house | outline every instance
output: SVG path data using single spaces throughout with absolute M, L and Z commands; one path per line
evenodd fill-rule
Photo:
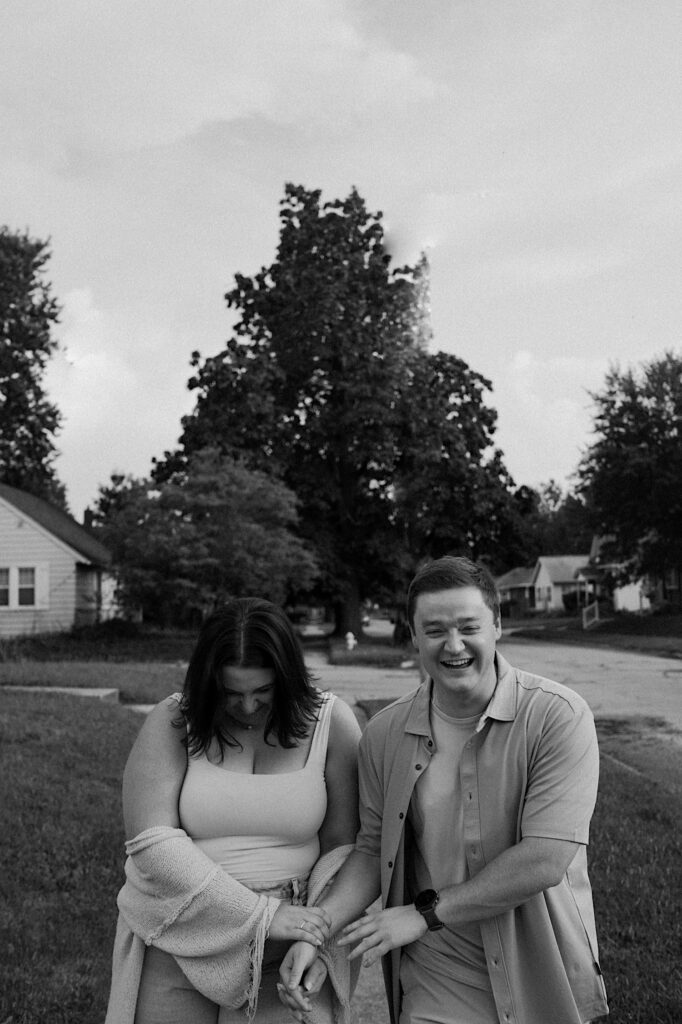
M 587 566 L 589 562 L 589 554 L 581 555 L 540 556 L 537 560 L 533 573 L 533 584 L 535 592 L 535 611 L 552 611 L 556 610 L 565 611 L 563 598 L 565 594 L 578 591 L 579 585 L 577 578 L 579 571 Z
M 535 567 L 518 567 L 510 570 L 496 580 L 500 599 L 501 613 L 504 617 L 522 616 L 533 610 L 535 606 L 535 592 L 533 582 Z
M 57 507 L 24 491 L 0 483 L 0 638 L 35 633 L 66 631 L 74 626 L 93 624 L 112 614 L 112 577 L 107 571 L 112 560 L 109 551 L 72 517 Z
M 554 611 L 565 611 L 564 595 L 582 589 L 588 600 L 589 584 L 584 580 L 579 580 L 578 573 L 589 564 L 589 555 L 540 556 L 533 567 L 521 567 L 512 569 L 496 580 L 504 615 L 513 615 Z
M 613 538 L 609 536 L 594 536 L 592 543 L 589 564 L 580 570 L 578 578 L 580 583 L 591 583 L 596 593 L 604 592 L 608 593 L 607 580 L 609 576 L 614 576 L 621 567 L 620 564 L 604 561 L 601 553 L 604 545 Z M 643 612 L 651 609 L 651 601 L 649 595 L 651 588 L 650 580 L 640 579 L 614 587 L 611 596 L 614 611 Z

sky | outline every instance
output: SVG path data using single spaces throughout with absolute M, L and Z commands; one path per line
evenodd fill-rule
M 0 10 L 0 224 L 50 242 L 49 281 L 63 310 L 45 383 L 63 418 L 55 467 L 77 519 L 115 472 L 146 476 L 154 458 L 175 447 L 194 398 L 187 388 L 192 351 L 210 356 L 222 350 L 233 321 L 223 299 L 238 272 L 249 276 L 274 261 L 279 232 L 278 207 L 286 181 L 322 191 L 324 201 L 344 197 L 356 186 L 372 212 L 381 211 L 395 267 L 428 252 L 434 348 L 457 354 L 492 383 L 487 402 L 499 412 L 496 440 L 515 483 L 536 487 L 553 478 L 566 489 L 593 434 L 593 392 L 602 389 L 608 368 L 636 366 L 681 347 L 682 166 L 682 4 L 675 0 L 375 0 L 59 0 L 3 0 Z

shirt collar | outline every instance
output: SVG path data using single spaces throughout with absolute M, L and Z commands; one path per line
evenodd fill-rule
M 516 714 L 516 691 L 515 684 L 516 674 L 514 669 L 497 651 L 495 657 L 497 680 L 495 688 L 488 704 L 481 716 L 476 727 L 477 732 L 481 731 L 489 718 L 501 721 L 512 721 Z M 405 728 L 407 732 L 431 737 L 430 707 L 432 683 L 429 678 L 418 690 L 408 717 Z

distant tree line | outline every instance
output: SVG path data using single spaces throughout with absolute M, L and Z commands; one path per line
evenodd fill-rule
M 429 267 L 424 255 L 412 266 L 392 268 L 379 213 L 371 214 L 355 189 L 346 199 L 323 203 L 319 192 L 287 184 L 280 206 L 280 238 L 275 260 L 251 278 L 238 273 L 225 301 L 238 316 L 232 337 L 217 356 L 192 355 L 189 389 L 197 395 L 193 411 L 182 420 L 178 446 L 154 461 L 145 479 L 117 472 L 100 491 L 94 510 L 94 528 L 115 557 L 121 604 L 160 624 L 194 623 L 229 594 L 259 593 L 281 603 L 303 602 L 333 607 L 338 630 L 360 632 L 363 601 L 401 604 L 407 582 L 420 562 L 448 552 L 464 553 L 487 563 L 494 573 L 533 562 L 539 554 L 586 553 L 595 532 L 610 537 L 611 553 L 630 578 L 680 565 L 682 462 L 679 445 L 682 360 L 671 352 L 636 371 L 610 370 L 604 392 L 595 394 L 595 437 L 578 467 L 574 491 L 565 494 L 553 480 L 538 490 L 514 483 L 495 444 L 496 414 L 488 402 L 492 384 L 455 355 L 433 350 L 429 303 Z M 41 389 L 41 373 L 56 344 L 51 335 L 59 310 L 41 276 L 49 253 L 45 244 L 2 228 L 0 239 L 2 349 L 0 356 L 0 479 L 63 504 L 65 493 L 52 468 L 60 414 Z

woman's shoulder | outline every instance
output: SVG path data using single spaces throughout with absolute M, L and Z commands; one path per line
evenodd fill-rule
M 156 737 L 183 735 L 183 731 L 179 729 L 183 722 L 183 718 L 180 701 L 182 695 L 177 692 L 164 698 L 151 708 L 147 714 L 140 733 L 147 738 Z
M 332 703 L 330 714 L 330 744 L 336 740 L 353 739 L 356 743 L 360 736 L 361 730 L 358 721 L 351 707 L 341 698 L 335 695 L 331 695 Z

